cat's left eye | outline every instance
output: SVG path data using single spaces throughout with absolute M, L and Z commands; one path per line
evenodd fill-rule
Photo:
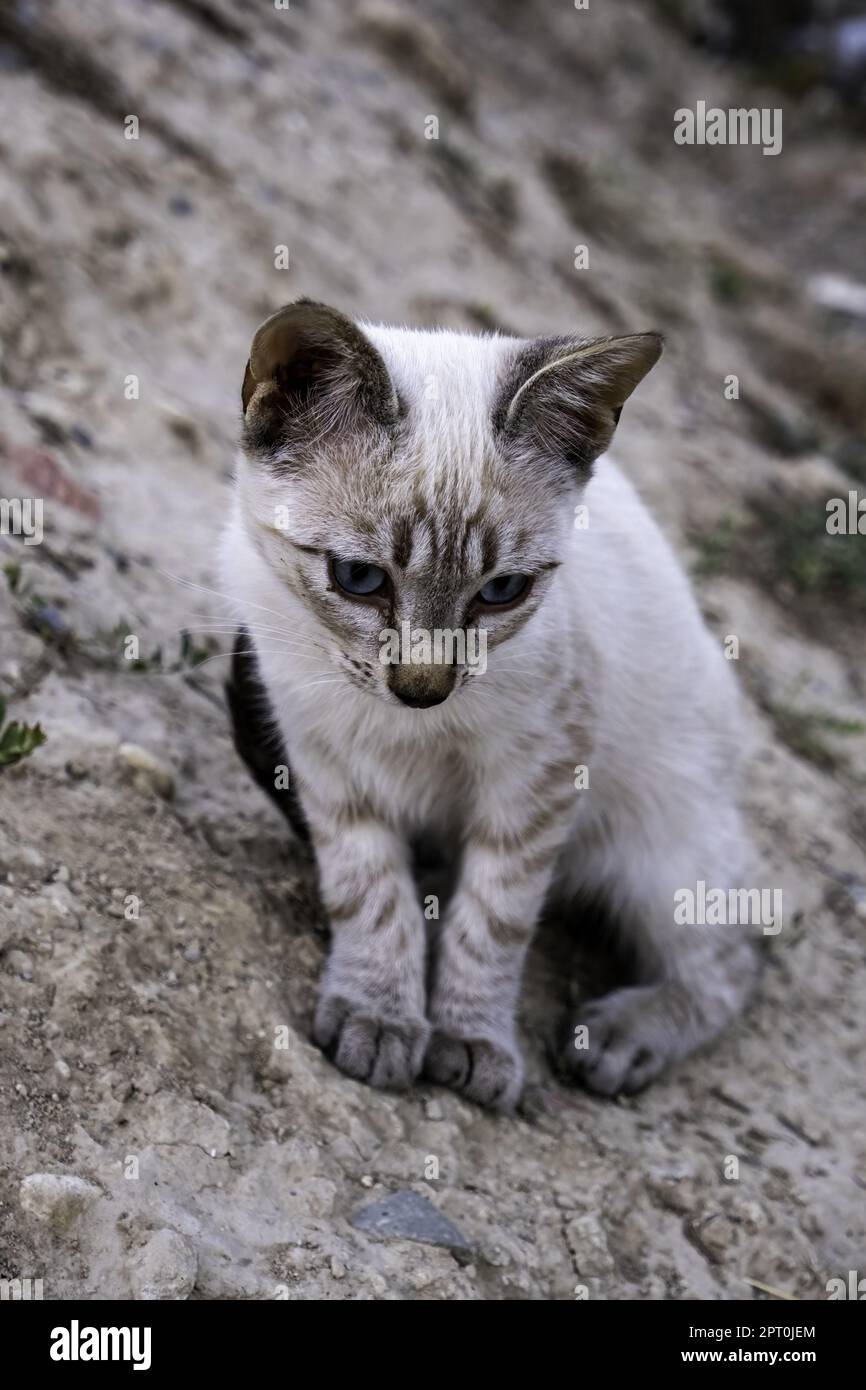
M 363 561 L 332 559 L 330 563 L 331 575 L 339 589 L 351 597 L 365 598 L 377 596 L 387 588 L 388 577 L 385 571 L 379 567 Z
M 511 604 L 524 595 L 530 585 L 530 580 L 528 576 L 520 574 L 505 574 L 496 577 L 483 586 L 476 597 L 483 604 L 493 607 Z

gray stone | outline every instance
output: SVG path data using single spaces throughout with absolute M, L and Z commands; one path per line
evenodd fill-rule
M 177 1232 L 164 1227 L 152 1235 L 133 1263 L 132 1276 L 137 1298 L 143 1301 L 182 1301 L 188 1299 L 193 1290 L 197 1275 L 197 1255 L 190 1242 Z
M 470 1243 L 454 1225 L 425 1197 L 411 1190 L 399 1190 L 380 1201 L 368 1204 L 356 1211 L 352 1217 L 352 1224 L 358 1228 L 391 1239 L 405 1239 L 446 1248 L 455 1253 L 468 1253 L 471 1249 Z
M 12 949 L 7 952 L 5 959 L 8 971 L 26 981 L 31 981 L 33 977 L 33 961 L 31 956 L 21 949 Z
M 19 1188 L 19 1198 L 22 1209 L 42 1224 L 48 1225 L 59 1234 L 65 1232 L 101 1195 L 100 1188 L 76 1175 L 65 1174 L 35 1173 L 23 1178 Z

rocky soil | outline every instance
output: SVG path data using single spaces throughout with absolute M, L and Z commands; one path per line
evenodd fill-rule
M 44 498 L 44 543 L 0 536 L 0 688 L 9 718 L 42 726 L 48 741 L 0 774 L 0 1276 L 42 1278 L 45 1298 L 606 1299 L 824 1298 L 827 1279 L 866 1269 L 866 1109 L 863 1078 L 866 881 L 866 539 L 825 536 L 825 500 L 866 485 L 864 322 L 817 306 L 810 285 L 823 272 L 862 282 L 866 171 L 859 146 L 826 92 L 793 99 L 692 49 L 660 5 L 503 3 L 409 5 L 155 0 L 130 6 L 46 0 L 0 9 L 0 496 Z M 496 1118 L 429 1086 L 405 1097 L 374 1093 L 338 1075 L 308 1042 L 312 1002 L 327 943 L 310 866 L 233 753 L 221 696 L 228 645 L 212 562 L 231 476 L 241 376 L 251 331 L 268 312 L 302 292 L 374 319 L 528 333 L 662 328 L 669 352 L 622 418 L 617 453 L 695 572 L 702 604 L 719 639 L 735 634 L 757 742 L 745 793 L 768 884 L 784 888 L 785 929 L 768 943 L 764 989 L 746 1019 L 715 1049 L 636 1099 L 607 1104 L 560 1085 L 547 1063 L 547 1043 L 574 988 L 561 932 L 543 931 L 530 965 L 524 1020 L 531 1079 L 520 1115 Z M 675 146 L 672 112 L 697 101 L 785 107 L 784 151 Z M 576 245 L 589 247 L 589 268 L 574 269 Z

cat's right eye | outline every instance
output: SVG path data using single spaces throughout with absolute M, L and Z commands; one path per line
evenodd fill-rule
M 330 562 L 331 577 L 339 589 L 347 595 L 357 598 L 370 598 L 383 594 L 388 587 L 388 575 L 383 569 L 367 562 L 358 560 L 343 560 L 332 558 Z

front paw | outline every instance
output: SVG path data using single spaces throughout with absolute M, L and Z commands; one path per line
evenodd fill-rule
M 523 1083 L 523 1062 L 517 1047 L 511 1038 L 458 1037 L 436 1028 L 430 1039 L 424 1061 L 424 1073 L 427 1078 L 458 1091 L 466 1098 L 485 1106 L 504 1111 L 511 1111 L 519 1100 Z
M 420 1073 L 429 1034 L 429 1024 L 422 1018 L 385 1015 L 372 1004 L 366 1004 L 335 993 L 323 993 L 318 1001 L 313 1030 L 313 1040 L 346 1075 L 379 1088 L 398 1090 L 406 1090 Z

